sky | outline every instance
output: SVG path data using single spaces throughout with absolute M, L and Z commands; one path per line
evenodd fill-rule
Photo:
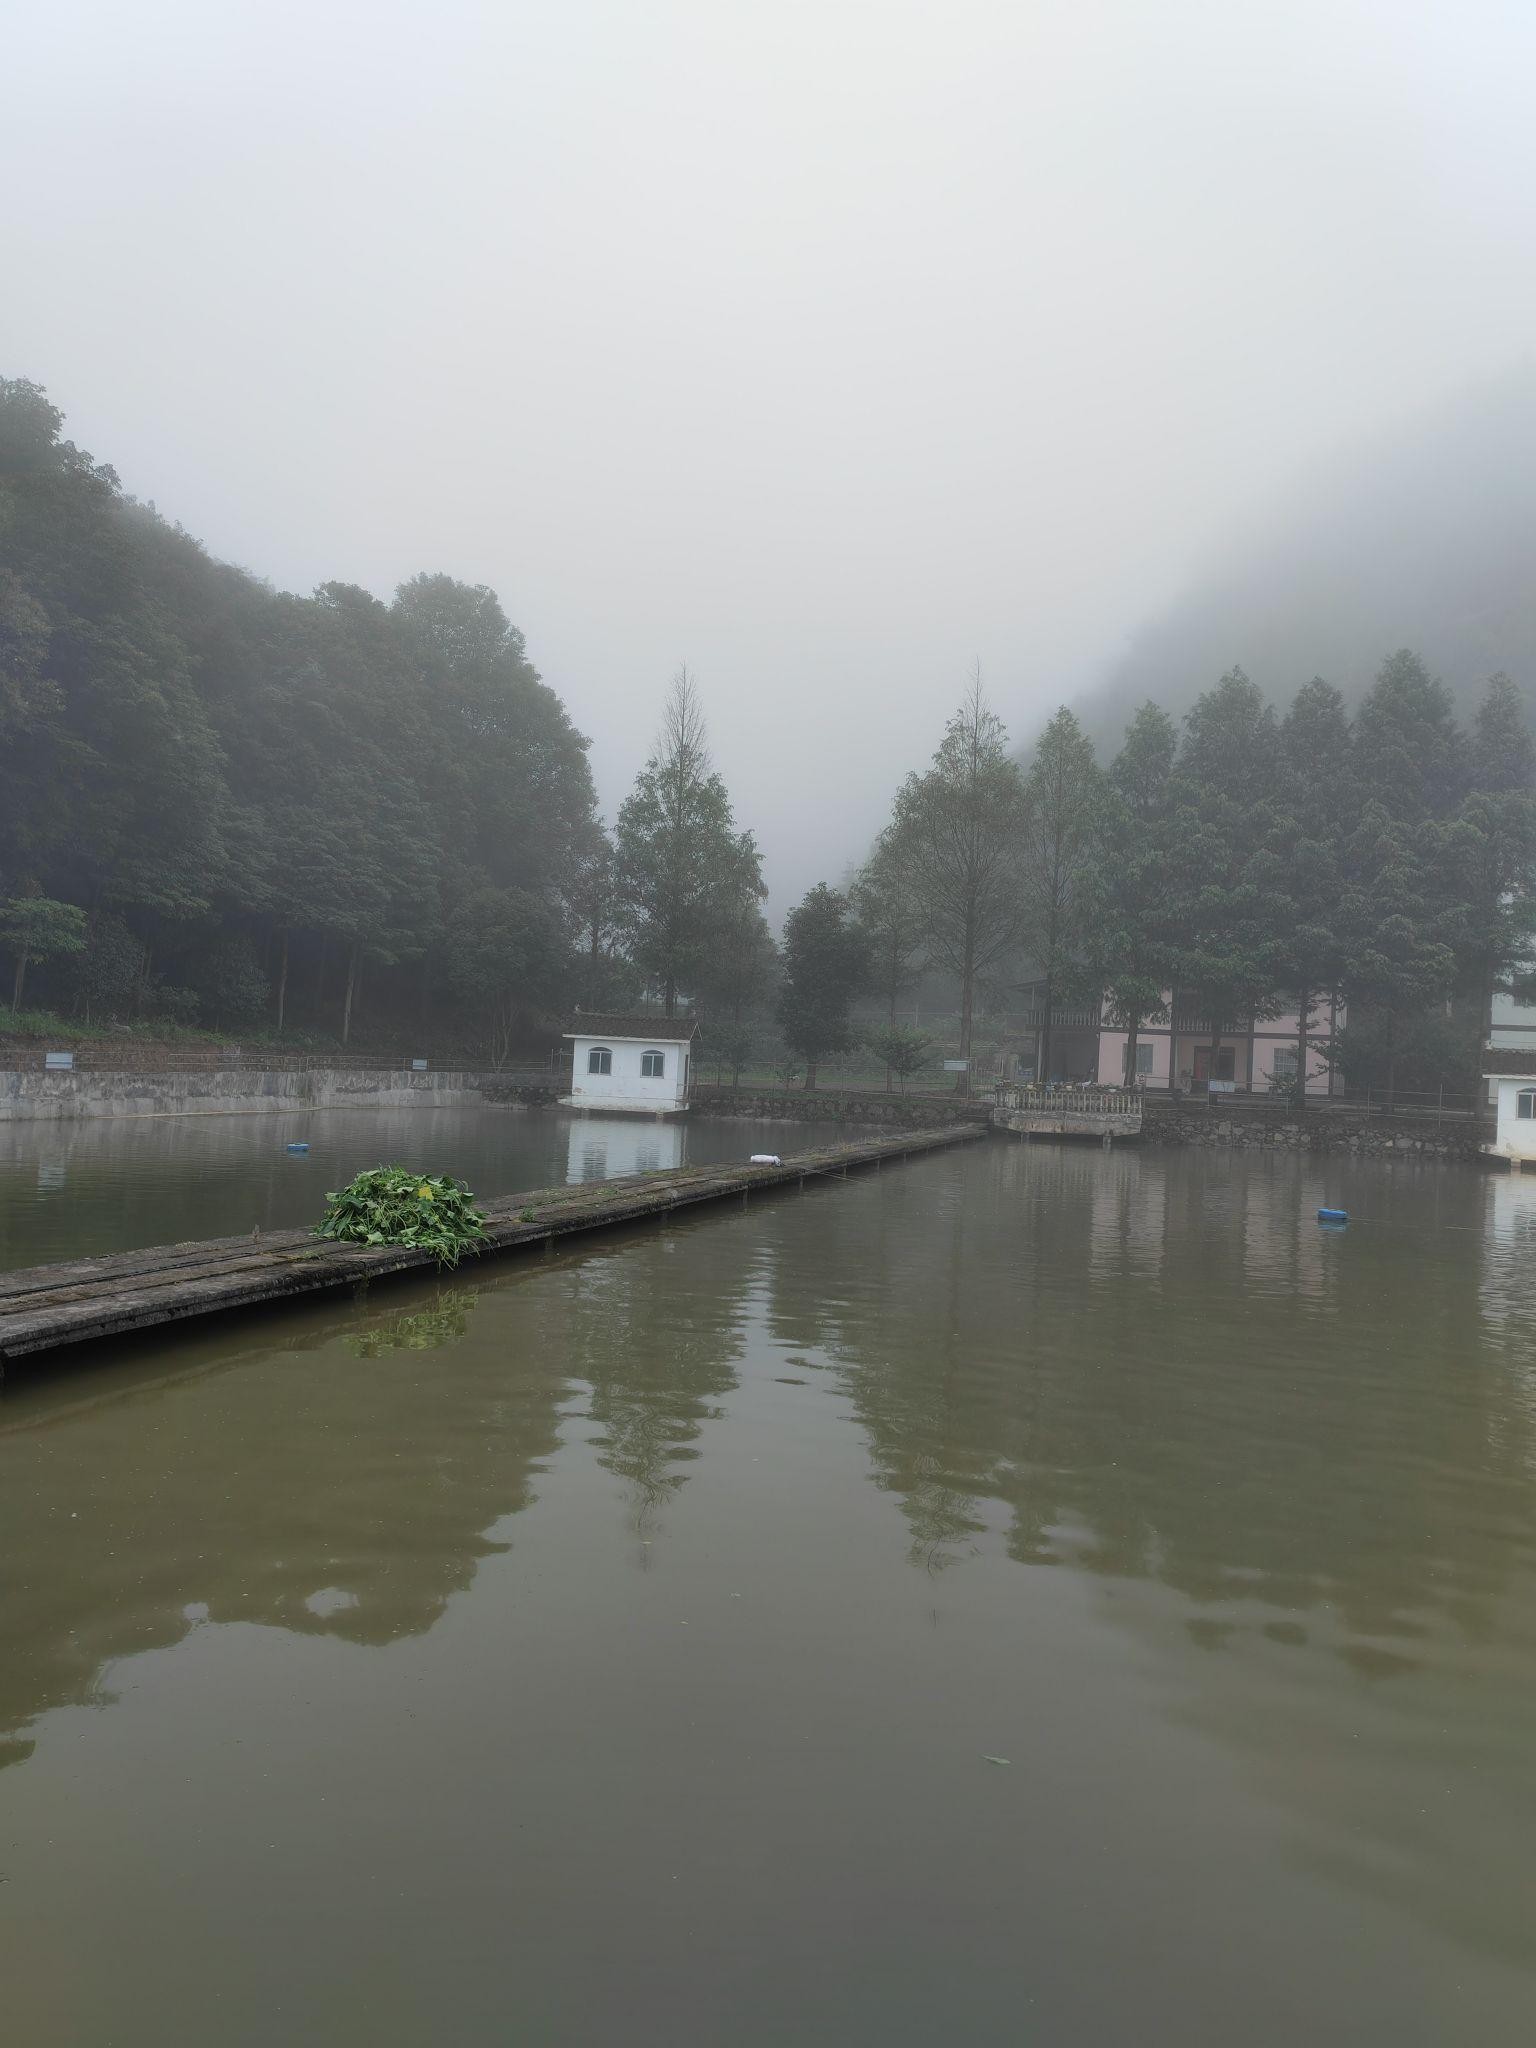
M 76 439 L 219 555 L 297 591 L 335 577 L 387 594 L 420 569 L 493 585 L 582 731 L 610 819 L 651 744 L 669 677 L 684 660 L 700 679 L 717 763 L 764 852 L 774 912 L 863 853 L 905 772 L 929 758 L 974 659 L 1017 738 L 1092 687 L 1261 505 L 1421 412 L 1536 359 L 1535 9 L 1525 0 L 1006 0 L 438 0 L 431 7 L 380 0 L 5 0 L 0 93 L 0 372 L 44 382 Z

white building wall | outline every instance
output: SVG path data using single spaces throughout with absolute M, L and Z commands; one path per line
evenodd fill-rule
M 1491 1149 L 1494 1154 L 1512 1160 L 1536 1160 L 1536 1117 L 1521 1118 L 1517 1112 L 1521 1092 L 1536 1091 L 1536 1075 L 1519 1078 L 1501 1077 L 1497 1080 L 1497 1121 L 1495 1138 Z
M 649 1109 L 659 1112 L 681 1108 L 686 1103 L 689 1075 L 690 1045 L 660 1039 L 648 1042 L 576 1036 L 573 1040 L 572 1094 L 567 1100 L 576 1107 Z M 611 1053 L 611 1070 L 607 1075 L 588 1072 L 590 1051 L 604 1047 Z M 641 1071 L 643 1057 L 648 1050 L 662 1053 L 665 1067 L 661 1077 L 646 1076 Z

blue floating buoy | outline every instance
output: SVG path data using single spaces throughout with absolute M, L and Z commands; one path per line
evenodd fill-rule
M 291 1142 L 287 1144 L 286 1149 L 289 1154 L 308 1154 L 310 1147 L 307 1142 Z
M 1348 1211 L 1342 1209 L 1325 1207 L 1317 1210 L 1317 1219 L 1320 1223 L 1345 1224 L 1349 1221 Z

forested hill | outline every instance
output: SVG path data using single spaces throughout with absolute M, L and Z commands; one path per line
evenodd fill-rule
M 327 584 L 305 599 L 275 592 L 123 495 L 115 475 L 62 437 L 62 417 L 35 384 L 0 381 L 0 908 L 22 900 L 36 930 L 27 996 L 82 1016 L 160 1016 L 228 1029 L 287 1023 L 336 1035 L 431 1025 L 470 1008 L 510 1029 L 530 992 L 551 1006 L 569 998 L 576 878 L 601 849 L 585 742 L 531 664 L 492 592 L 437 575 L 417 576 L 387 605 L 355 586 Z
M 1536 683 L 1536 587 L 1529 570 L 1536 553 L 1536 372 L 1481 388 L 1400 433 L 1317 469 L 1279 506 L 1255 506 L 1217 569 L 1141 633 L 1079 706 L 1086 726 L 1112 744 L 1137 706 L 1151 697 L 1178 715 L 1236 663 L 1279 702 L 1319 674 L 1356 700 L 1369 688 L 1385 655 L 1404 643 L 1417 649 L 1467 712 L 1490 674 L 1503 670 L 1528 690 Z

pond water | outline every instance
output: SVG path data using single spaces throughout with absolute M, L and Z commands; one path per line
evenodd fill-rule
M 33 2048 L 405 2044 L 1212 2044 L 1511 2044 L 1536 2031 L 1536 1181 L 1334 1162 L 992 1143 L 714 1213 L 698 1212 L 554 1253 L 10 1380 L 0 1412 L 0 1973 L 9 2038 Z M 1324 1202 L 1361 1220 L 1321 1230 Z
M 336 1110 L 270 1114 L 35 1121 L 0 1124 L 0 1271 L 142 1246 L 311 1224 L 323 1213 L 327 1193 L 366 1168 L 396 1160 L 424 1171 L 453 1173 L 486 1199 L 531 1188 L 746 1157 L 753 1151 L 801 1149 L 839 1136 L 838 1125 L 687 1118 L 668 1121 L 572 1116 L 557 1111 L 479 1107 Z M 289 1142 L 309 1144 L 307 1154 L 288 1154 Z

